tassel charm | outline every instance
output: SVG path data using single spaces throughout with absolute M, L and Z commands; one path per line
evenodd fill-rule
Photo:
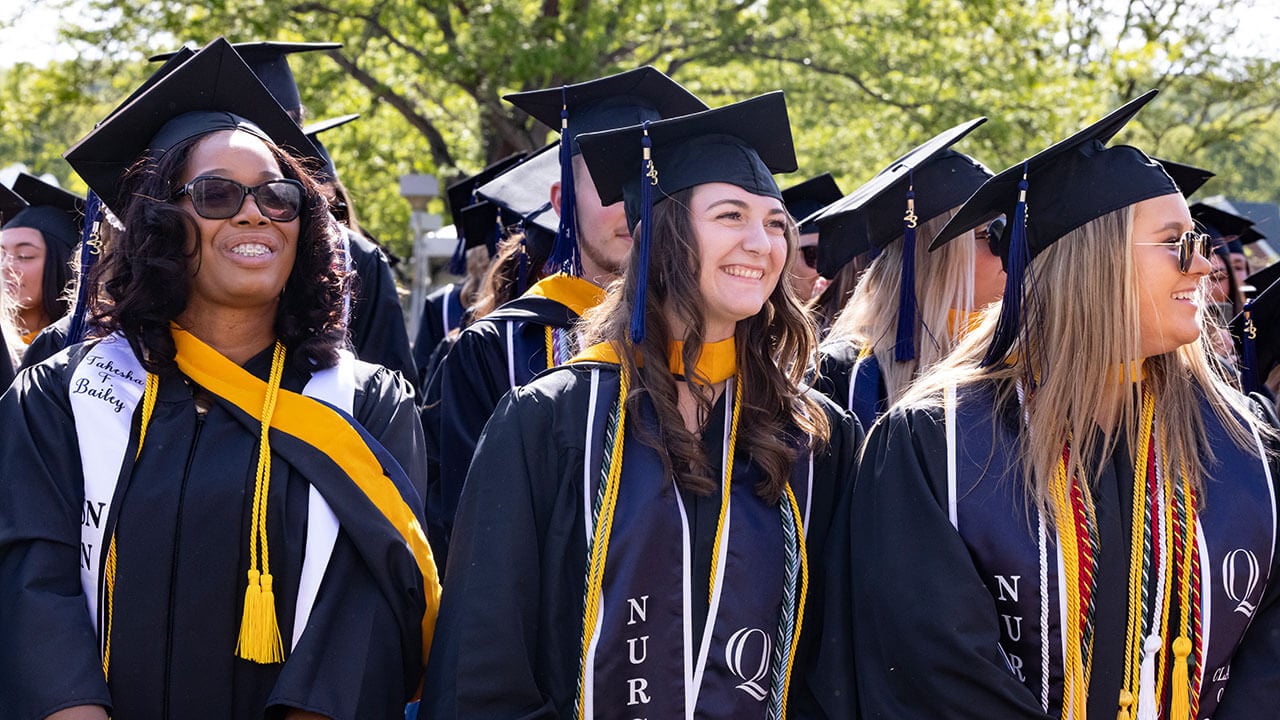
M 916 233 L 918 218 L 915 212 L 914 199 L 913 177 L 910 178 L 907 195 L 907 209 L 904 218 L 904 232 L 902 268 L 900 278 L 899 306 L 896 330 L 894 356 L 895 362 L 905 362 L 915 359 L 915 336 L 917 321 L 916 282 L 915 277 Z
M 1242 335 L 1243 356 L 1241 374 L 1245 392 L 1261 392 L 1261 383 L 1259 378 L 1256 345 L 1257 330 L 1252 317 L 1252 299 L 1243 307 L 1244 324 Z
M 1192 648 L 1190 640 L 1184 636 L 1179 636 L 1173 643 L 1173 650 L 1174 662 L 1172 675 L 1171 694 L 1169 720 L 1190 720 L 1190 695 L 1189 666 L 1188 659 Z

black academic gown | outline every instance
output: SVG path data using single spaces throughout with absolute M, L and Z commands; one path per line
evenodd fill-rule
M 481 438 L 458 510 L 438 623 L 419 718 L 435 720 L 470 718 L 570 718 L 577 691 L 587 546 L 584 531 L 583 475 L 585 458 L 602 454 L 601 433 L 589 449 L 585 440 L 591 368 L 600 368 L 601 377 L 596 398 L 596 425 L 601 423 L 618 395 L 617 366 L 579 363 L 549 371 L 503 399 Z M 823 631 L 823 578 L 820 570 L 835 509 L 851 480 L 862 431 L 853 419 L 823 401 L 832 427 L 831 447 L 815 456 L 810 517 L 806 532 L 811 575 L 806 613 L 791 686 L 791 708 L 804 708 L 801 717 L 818 717 L 805 672 Z M 684 491 L 697 587 L 706 587 L 720 507 L 719 493 L 704 498 Z M 703 436 L 712 477 L 722 476 L 721 442 L 725 410 L 722 397 L 713 410 Z M 708 611 L 705 593 L 694 593 L 693 614 L 697 623 L 704 622 Z M 754 466 L 735 471 L 735 482 L 751 482 Z
M 0 401 L 0 425 L 6 429 L 0 452 L 0 714 L 7 718 L 41 718 L 61 708 L 83 704 L 107 705 L 116 719 L 263 718 L 268 708 L 298 707 L 336 719 L 399 718 L 421 672 L 420 624 L 424 605 L 421 575 L 394 532 L 346 508 L 363 507 L 351 481 L 337 478 L 326 485 L 344 489 L 328 499 L 342 525 L 305 632 L 296 648 L 289 652 L 307 521 L 309 476 L 336 471 L 323 463 L 294 466 L 276 450 L 296 459 L 308 454 L 283 447 L 295 438 L 274 439 L 267 527 L 278 620 L 287 658 L 283 664 L 259 665 L 235 657 L 245 590 L 259 424 L 221 399 L 211 398 L 206 414 L 198 414 L 191 382 L 175 370 L 160 379 L 155 409 L 137 464 L 117 489 L 112 511 L 118 551 L 109 686 L 77 572 L 81 558 L 80 523 L 102 515 L 84 511 L 84 486 L 68 388 L 72 369 L 93 346 L 86 342 L 22 373 Z M 384 368 L 357 362 L 353 416 L 397 459 L 415 484 L 421 484 L 422 440 L 409 386 Z M 244 366 L 265 381 L 272 357 L 266 350 Z M 281 387 L 299 393 L 307 379 L 288 367 Z M 359 550 L 372 544 L 386 554 L 371 564 Z
M 579 317 L 565 305 L 545 297 L 523 296 L 502 306 L 462 331 L 436 371 L 439 376 L 439 403 L 435 405 L 431 379 L 426 393 L 433 396 L 430 411 L 423 416 L 424 424 L 439 425 L 439 474 L 428 477 L 427 518 L 433 536 L 442 542 L 433 545 L 438 565 L 447 566 L 448 542 L 459 497 L 480 435 L 501 398 L 511 389 L 522 385 L 547 368 L 545 332 L 547 327 L 569 328 Z
M 848 515 L 847 569 L 851 574 L 856 689 L 863 718 L 1045 719 L 1059 717 L 1062 701 L 1061 637 L 1056 571 L 1050 572 L 1049 635 L 1050 678 L 1048 712 L 1042 707 L 1041 653 L 1016 651 L 1041 636 L 1037 572 L 1019 572 L 1026 559 L 1036 557 L 1035 513 L 1021 512 L 1021 481 L 1007 479 L 1019 473 L 1011 446 L 1019 415 L 1017 407 L 995 410 L 991 384 L 978 384 L 958 396 L 958 533 L 950 518 L 944 415 L 940 409 L 893 410 L 869 433 Z M 1273 717 L 1280 702 L 1280 585 L 1274 549 L 1269 563 L 1265 545 L 1274 548 L 1274 489 L 1256 460 L 1249 470 L 1216 474 L 1208 479 L 1201 529 L 1210 557 L 1202 566 L 1215 607 L 1207 631 L 1211 642 L 1232 644 L 1239 629 L 1220 626 L 1220 621 L 1241 622 L 1222 593 L 1245 595 L 1258 610 L 1225 667 L 1207 669 L 1201 703 L 1203 711 L 1229 675 L 1215 719 Z M 1127 608 L 1133 473 L 1132 452 L 1123 444 L 1101 464 L 1094 493 L 1099 535 L 1093 664 L 1087 708 L 1089 717 L 1115 718 L 1122 677 Z M 1222 534 L 1240 530 L 1256 528 L 1263 540 L 1253 585 L 1238 577 L 1234 588 L 1223 588 Z M 1264 498 L 1223 517 L 1220 510 L 1244 495 L 1245 482 L 1252 496 Z M 967 467 L 986 467 L 973 489 L 965 490 Z M 983 505 L 1012 508 L 984 518 Z M 1047 557 L 1057 556 L 1051 539 Z
M 0 334 L 0 392 L 8 388 L 15 376 L 15 370 L 7 343 L 2 333 Z
M 18 369 L 22 370 L 42 362 L 56 354 L 64 348 L 71 323 L 71 315 L 67 314 L 52 323 L 41 330 L 24 351 L 21 363 Z
M 812 386 L 845 410 L 854 413 L 864 428 L 870 428 L 878 417 L 888 409 L 888 393 L 883 377 L 880 372 L 877 358 L 872 354 L 859 363 L 860 348 L 852 343 L 845 341 L 824 343 L 819 349 L 817 369 Z
M 422 388 L 429 379 L 431 368 L 431 360 L 438 346 L 451 331 L 460 327 L 465 309 L 462 305 L 460 294 L 460 286 L 450 283 L 426 296 L 420 316 L 417 335 L 413 344 L 413 356 L 418 372 L 418 387 Z
M 354 296 L 352 300 L 349 330 L 355 353 L 359 359 L 398 371 L 412 382 L 417 378 L 417 372 L 410 346 L 404 316 L 390 264 L 380 248 L 367 238 L 348 229 L 347 235 L 352 266 L 356 274 Z

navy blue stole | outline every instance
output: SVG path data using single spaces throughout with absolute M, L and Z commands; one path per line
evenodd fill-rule
M 977 570 L 993 598 L 1000 625 L 999 650 L 1010 670 L 1050 710 L 1061 708 L 1063 684 L 1062 635 L 1064 604 L 1060 604 L 1059 557 L 1055 528 L 1027 509 L 1018 455 L 1013 446 L 1016 429 L 1009 418 L 995 412 L 991 387 L 967 388 L 956 412 L 956 425 L 963 430 L 963 440 L 956 448 L 955 486 L 949 490 L 953 521 L 970 551 Z M 1202 676 L 1199 717 L 1211 717 L 1230 676 L 1230 663 L 1266 587 L 1273 558 L 1276 529 L 1275 498 L 1268 465 L 1260 459 L 1258 446 L 1240 448 L 1229 436 L 1214 411 L 1202 400 L 1202 415 L 1215 459 L 1207 465 L 1202 508 L 1198 515 L 1202 598 L 1201 661 L 1195 670 Z M 1117 639 L 1098 637 L 1094 653 L 1115 652 Z M 1132 477 L 1118 478 L 1121 495 L 1131 491 Z M 1125 593 L 1126 589 L 1098 587 L 1097 595 Z M 1130 554 L 1126 547 L 1103 547 L 1100 552 Z M 1171 617 L 1174 633 L 1181 624 Z
M 888 406 L 887 393 L 876 356 L 872 351 L 856 361 L 850 374 L 849 383 L 849 395 L 846 408 L 855 414 L 863 428 L 871 428 L 880 415 L 886 411 Z
M 635 718 L 766 718 L 778 654 L 776 646 L 784 588 L 783 520 L 779 507 L 760 500 L 753 489 L 758 476 L 740 447 L 735 463 L 726 523 L 727 553 L 722 551 L 702 636 L 693 636 L 694 593 L 706 598 L 709 588 L 694 565 L 691 520 L 673 479 L 664 473 L 660 456 L 636 437 L 635 418 L 629 417 L 618 498 L 604 578 L 603 599 L 596 639 L 589 651 L 590 672 L 584 684 L 587 718 L 631 720 Z M 792 485 L 803 518 L 809 501 L 808 465 L 803 454 L 793 470 Z M 601 390 L 596 417 L 605 416 L 614 397 L 606 384 Z M 599 457 L 601 446 L 589 453 L 593 460 Z M 652 425 L 651 412 L 645 412 L 645 421 Z

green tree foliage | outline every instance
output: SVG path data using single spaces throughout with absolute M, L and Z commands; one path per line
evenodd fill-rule
M 786 89 L 802 170 L 795 180 L 829 170 L 850 190 L 918 142 L 952 125 L 982 114 L 991 118 L 963 147 L 997 170 L 1069 133 L 1114 105 L 1153 86 L 1165 92 L 1123 137 L 1164 158 L 1204 165 L 1220 174 L 1208 191 L 1257 200 L 1280 200 L 1280 171 L 1275 168 L 1280 90 L 1273 85 L 1278 63 L 1233 47 L 1234 11 L 1251 0 L 469 0 L 213 0 L 199 4 L 168 0 L 34 0 L 78 9 L 64 36 L 82 50 L 79 62 L 2 71 L 0 160 L 18 160 L 71 181 L 56 157 L 148 73 L 144 56 L 184 43 L 200 45 L 213 38 L 341 41 L 342 50 L 295 57 L 292 63 L 312 120 L 358 111 L 363 118 L 322 137 L 355 199 L 361 221 L 400 255 L 408 254 L 407 206 L 397 195 L 397 176 L 410 172 L 437 174 L 446 182 L 516 150 L 538 148 L 549 132 L 500 99 L 503 93 L 572 82 L 649 63 L 667 71 L 714 106 L 777 88 Z

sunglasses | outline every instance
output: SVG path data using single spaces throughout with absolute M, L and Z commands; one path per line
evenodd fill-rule
M 1186 231 L 1176 241 L 1178 248 L 1178 269 L 1183 274 L 1187 274 L 1190 270 L 1196 256 L 1209 260 L 1212 249 L 1212 240 L 1209 235 L 1193 231 Z M 1166 241 L 1155 243 L 1133 243 L 1140 246 L 1170 246 L 1174 243 Z
M 299 181 L 285 178 L 270 180 L 254 186 L 247 186 L 231 179 L 215 176 L 199 176 L 180 188 L 174 196 L 174 201 L 183 196 L 190 196 L 195 212 L 205 219 L 227 219 L 235 216 L 239 211 L 246 196 L 252 195 L 259 211 L 266 217 L 275 222 L 289 222 L 299 216 L 304 196 L 304 187 Z
M 802 246 L 798 248 L 802 259 L 805 265 L 811 269 L 816 269 L 818 254 L 818 245 L 811 245 L 809 246 Z

